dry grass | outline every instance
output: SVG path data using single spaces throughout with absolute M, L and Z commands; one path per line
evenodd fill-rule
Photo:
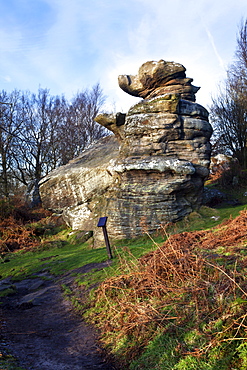
M 243 211 L 236 219 L 227 221 L 209 231 L 186 232 L 170 236 L 162 247 L 157 246 L 156 250 L 139 259 L 131 261 L 130 272 L 106 280 L 97 290 L 95 304 L 100 313 L 94 321 L 98 324 L 101 330 L 105 344 L 113 348 L 117 342 L 126 344 L 117 353 L 130 359 L 136 356 L 141 350 L 154 336 L 158 329 L 162 331 L 175 331 L 180 327 L 195 328 L 207 338 L 207 345 L 203 348 L 195 348 L 191 351 L 182 346 L 178 349 L 183 354 L 188 353 L 198 356 L 223 341 L 233 341 L 240 338 L 247 339 L 247 316 L 246 312 L 247 292 L 247 283 L 243 272 L 247 267 L 247 255 L 243 253 L 247 240 L 247 212 Z M 221 330 L 215 329 L 219 320 L 223 321 Z M 121 263 L 126 272 L 125 263 Z
M 5 201 L 0 204 L 0 256 L 13 251 L 25 249 L 26 250 L 36 247 L 40 244 L 40 240 L 37 236 L 38 227 L 35 226 L 35 223 L 39 223 L 39 225 L 46 225 L 49 219 L 51 212 L 45 210 L 41 208 L 31 209 L 26 206 L 23 202 L 19 201 L 17 206 L 16 204 L 16 200 L 12 201 Z
M 5 253 L 12 252 L 19 249 L 29 249 L 38 245 L 39 241 L 34 238 L 34 229 L 26 227 L 21 223 L 23 222 L 18 221 L 11 216 L 0 223 L 0 252 L 1 254 Z

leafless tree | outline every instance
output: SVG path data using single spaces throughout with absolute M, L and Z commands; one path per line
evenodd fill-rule
M 91 90 L 79 91 L 69 103 L 64 96 L 52 96 L 48 89 L 39 89 L 37 95 L 28 91 L 24 92 L 16 91 L 10 94 L 4 91 L 0 93 L 0 134 L 0 195 L 9 196 L 11 180 L 27 186 L 31 181 L 37 184 L 41 178 L 60 165 L 65 164 L 76 156 L 89 145 L 98 139 L 108 134 L 106 129 L 94 122 L 94 118 L 102 107 L 104 101 L 104 97 L 100 86 L 96 85 Z
M 25 121 L 21 131 L 19 134 L 19 139 L 13 149 L 13 153 L 12 153 L 14 161 L 13 172 L 16 178 L 24 184 L 27 185 L 30 180 L 34 180 L 38 181 L 56 165 L 51 158 L 51 148 L 50 148 L 56 126 L 58 119 L 54 114 L 57 102 L 55 98 L 50 95 L 48 89 L 39 89 L 38 94 L 32 94 L 28 92 L 23 93 L 21 97 L 21 111 L 18 113 L 23 115 Z
M 19 135 L 22 129 L 23 125 L 23 118 L 20 114 L 20 107 L 19 103 L 20 95 L 19 91 L 15 90 L 11 94 L 7 94 L 4 90 L 0 94 L 0 160 L 0 195 L 8 198 L 10 193 L 13 188 L 14 182 L 12 170 L 13 166 L 13 160 L 12 151 L 15 144 L 19 139 Z
M 211 118 L 214 129 L 214 137 L 217 142 L 219 150 L 225 153 L 230 154 L 238 159 L 240 164 L 243 168 L 247 168 L 247 20 L 241 23 L 237 40 L 237 48 L 235 54 L 235 62 L 228 68 L 227 77 L 223 87 L 219 89 L 219 93 L 217 97 L 213 99 L 213 103 L 211 109 Z
M 60 127 L 60 152 L 61 164 L 66 164 L 71 159 L 77 156 L 87 147 L 95 141 L 107 135 L 108 131 L 102 126 L 95 122 L 94 119 L 101 109 L 103 105 L 105 98 L 99 84 L 96 84 L 92 89 L 79 92 L 75 95 L 70 103 L 68 103 L 66 113 Z

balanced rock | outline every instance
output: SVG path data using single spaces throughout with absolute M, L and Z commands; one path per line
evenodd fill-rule
M 152 232 L 165 223 L 179 220 L 200 206 L 202 202 L 204 182 L 208 175 L 211 149 L 209 141 L 212 132 L 207 110 L 195 102 L 195 94 L 199 88 L 191 85 L 192 79 L 186 77 L 185 68 L 180 64 L 161 60 L 157 62 L 148 62 L 143 64 L 136 76 L 119 76 L 119 85 L 126 93 L 145 98 L 130 108 L 127 114 L 102 114 L 96 117 L 95 121 L 112 131 L 114 136 L 105 138 L 94 147 L 84 152 L 80 158 L 54 171 L 41 181 L 40 188 L 42 200 L 46 207 L 62 211 L 65 219 L 72 227 L 85 230 L 94 229 L 96 239 L 100 232 L 97 228 L 97 219 L 102 216 L 108 216 L 108 233 L 111 238 L 129 238 L 137 236 L 145 231 Z
M 163 59 L 159 61 L 150 61 L 143 64 L 139 69 L 138 74 L 134 76 L 130 75 L 120 75 L 118 79 L 119 85 L 123 90 L 131 95 L 144 98 L 145 99 L 164 94 L 171 93 L 180 93 L 181 98 L 189 100 L 195 101 L 195 93 L 200 89 L 190 84 L 194 80 L 186 77 L 185 71 L 186 71 L 184 66 L 178 63 L 164 61 Z

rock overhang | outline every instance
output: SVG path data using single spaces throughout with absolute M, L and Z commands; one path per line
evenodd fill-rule
M 102 146 L 100 142 L 94 147 L 97 154 L 98 161 L 92 160 L 93 150 L 77 165 L 71 166 L 71 172 L 64 166 L 64 171 L 77 178 L 78 184 L 70 186 L 74 203 L 64 208 L 64 214 L 68 223 L 72 224 L 73 214 L 81 215 L 81 227 L 77 221 L 77 228 L 94 228 L 96 240 L 99 236 L 99 231 L 95 227 L 98 217 L 108 216 L 109 235 L 113 238 L 127 238 L 139 235 L 141 231 L 140 221 L 144 216 L 151 233 L 163 223 L 177 220 L 199 207 L 202 201 L 203 185 L 209 173 L 210 155 L 211 148 L 209 141 L 213 129 L 208 121 L 208 111 L 199 104 L 195 103 L 195 95 L 199 88 L 192 85 L 192 79 L 186 77 L 184 66 L 178 63 L 161 61 L 144 63 L 140 68 L 136 76 L 119 76 L 119 86 L 129 94 L 140 97 L 144 99 L 131 107 L 127 113 L 107 114 L 100 114 L 94 120 L 111 131 L 115 134 L 115 143 L 108 152 L 107 158 L 103 157 Z M 48 188 L 50 182 L 63 178 L 63 167 L 51 179 L 45 180 L 41 186 Z M 101 180 L 97 182 L 93 177 L 100 179 L 100 170 L 102 175 Z M 78 170 L 81 175 L 76 177 Z

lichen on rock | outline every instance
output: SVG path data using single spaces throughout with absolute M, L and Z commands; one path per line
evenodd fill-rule
M 81 158 L 52 172 L 40 184 L 41 197 L 45 206 L 63 212 L 67 223 L 83 230 L 94 229 L 96 238 L 100 234 L 97 228 L 97 218 L 103 216 L 108 216 L 108 235 L 113 238 L 131 238 L 141 234 L 145 223 L 145 229 L 152 233 L 164 223 L 178 220 L 188 214 L 201 205 L 204 183 L 209 171 L 211 147 L 209 141 L 213 129 L 208 121 L 208 113 L 206 109 L 195 102 L 195 94 L 199 89 L 191 84 L 192 79 L 186 77 L 185 67 L 178 63 L 161 60 L 157 62 L 146 62 L 140 68 L 136 76 L 127 75 L 119 76 L 119 85 L 125 92 L 144 99 L 131 107 L 127 113 L 101 114 L 95 118 L 95 121 L 112 131 L 114 135 L 103 139 L 83 154 Z

